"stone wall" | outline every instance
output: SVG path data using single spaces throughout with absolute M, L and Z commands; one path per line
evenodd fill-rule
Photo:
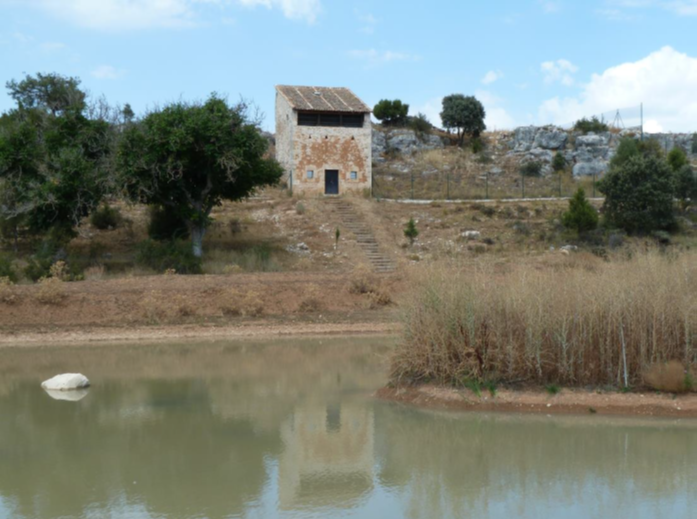
M 589 133 L 584 135 L 579 132 L 568 131 L 551 126 L 543 127 L 528 126 L 516 128 L 507 140 L 510 155 L 517 155 L 522 163 L 530 161 L 541 161 L 547 172 L 551 171 L 551 164 L 556 152 L 561 152 L 572 167 L 574 176 L 600 175 L 607 171 L 609 162 L 613 157 L 621 139 L 625 137 L 640 138 L 640 129 L 629 129 L 618 132 Z M 697 159 L 697 155 L 692 153 L 693 134 L 645 134 L 644 138 L 656 139 L 667 152 L 677 146 L 682 148 L 691 159 Z

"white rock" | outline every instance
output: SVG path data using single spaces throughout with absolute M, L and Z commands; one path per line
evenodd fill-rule
M 481 237 L 481 232 L 477 231 L 466 231 L 462 233 L 462 237 L 466 238 L 467 239 L 477 239 Z
M 90 386 L 89 380 L 83 374 L 61 374 L 55 376 L 52 378 L 45 381 L 41 384 L 41 387 L 46 390 L 61 391 L 66 391 L 86 388 Z

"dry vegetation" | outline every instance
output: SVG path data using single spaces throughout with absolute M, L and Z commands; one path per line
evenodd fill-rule
M 683 381 L 697 364 L 694 341 L 697 334 L 697 255 L 693 253 L 678 255 L 650 251 L 604 261 L 592 256 L 577 255 L 574 263 L 565 262 L 532 268 L 528 265 L 495 270 L 483 262 L 465 271 L 453 264 L 432 270 L 421 280 L 410 301 L 404 305 L 404 339 L 395 356 L 392 368 L 392 381 L 403 383 L 435 382 L 450 384 L 465 384 L 472 381 L 526 382 L 540 384 L 635 386 L 656 366 L 674 360 L 682 367 L 679 378 Z

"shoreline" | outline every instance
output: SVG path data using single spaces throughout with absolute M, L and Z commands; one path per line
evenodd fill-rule
M 315 323 L 279 323 L 258 322 L 233 325 L 208 326 L 202 325 L 179 325 L 120 327 L 103 327 L 83 328 L 72 330 L 50 330 L 29 332 L 20 330 L 0 332 L 0 349 L 20 347 L 38 347 L 48 345 L 83 344 L 100 344 L 169 341 L 186 339 L 205 340 L 288 337 L 319 336 L 335 336 L 392 335 L 398 332 L 398 324 L 390 322 Z
M 563 389 L 559 394 L 551 395 L 542 390 L 516 390 L 502 389 L 497 391 L 494 397 L 484 391 L 480 397 L 470 391 L 429 385 L 414 387 L 385 387 L 375 392 L 375 397 L 381 400 L 405 404 L 419 408 L 455 411 L 460 411 L 541 414 L 548 415 L 588 415 L 682 418 L 697 418 L 697 394 L 693 393 L 675 396 L 671 394 L 647 392 L 637 393 L 601 392 L 578 389 Z

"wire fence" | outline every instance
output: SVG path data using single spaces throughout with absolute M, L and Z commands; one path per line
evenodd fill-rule
M 373 198 L 403 200 L 495 200 L 518 199 L 562 198 L 571 197 L 581 187 L 589 197 L 601 196 L 597 188 L 597 182 L 600 178 L 595 175 L 580 177 L 575 177 L 569 173 L 557 173 L 536 177 L 528 177 L 521 174 L 513 175 L 487 173 L 476 177 L 452 172 L 438 172 L 430 173 L 408 172 L 402 173 L 373 171 Z
M 611 130 L 633 130 L 639 133 L 643 131 L 644 122 L 643 117 L 643 105 L 636 105 L 638 106 L 627 107 L 581 117 L 572 122 L 556 125 L 561 128 L 568 130 L 572 130 L 580 119 L 592 120 L 596 119 L 608 125 Z

